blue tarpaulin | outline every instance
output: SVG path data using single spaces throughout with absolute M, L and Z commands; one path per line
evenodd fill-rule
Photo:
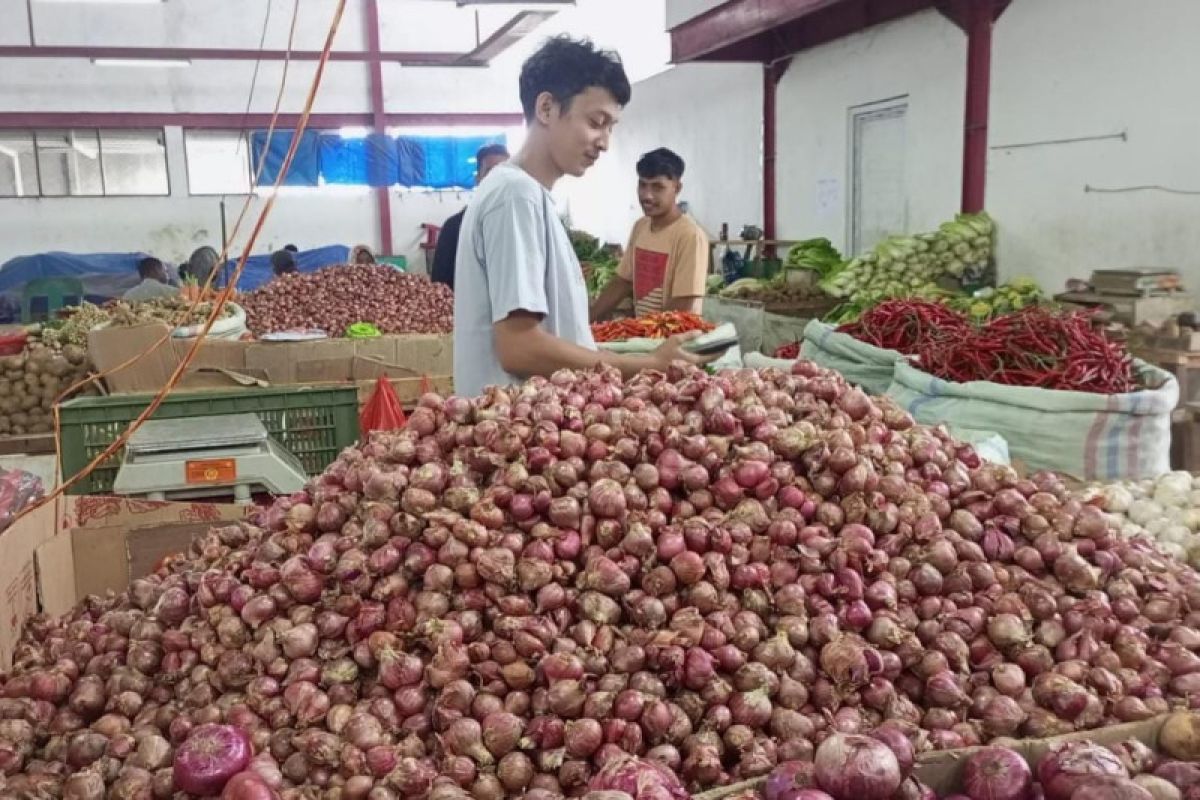
M 320 173 L 325 183 L 376 186 L 390 186 L 397 183 L 398 175 L 397 153 L 394 138 L 381 134 L 372 134 L 364 138 L 344 138 L 338 135 L 326 134 L 320 136 Z
M 258 182 L 259 187 L 274 185 L 292 142 L 294 132 L 289 130 L 275 130 L 268 141 L 267 131 L 253 131 L 250 136 L 252 164 L 258 165 L 265 147 L 267 152 L 265 164 Z M 304 131 L 290 167 L 282 185 L 289 186 L 318 186 L 320 171 L 320 135 L 313 131 Z
M 58 278 L 81 281 L 86 301 L 98 304 L 118 298 L 141 281 L 136 265 L 145 253 L 93 254 L 76 254 L 60 252 L 51 252 L 14 258 L 0 266 L 0 323 L 14 323 L 20 321 L 20 310 L 27 285 L 34 280 Z M 347 263 L 350 249 L 344 245 L 332 245 L 296 253 L 295 256 L 300 272 L 312 272 L 327 266 Z M 238 286 L 239 290 L 250 291 L 270 281 L 274 277 L 269 255 L 251 256 Z M 228 273 L 223 270 L 220 276 L 222 285 L 227 274 L 231 274 L 237 263 L 235 259 L 228 263 Z M 174 268 L 168 265 L 168 274 L 174 275 Z
M 333 245 L 300 252 L 295 254 L 299 272 L 313 272 L 327 266 L 347 263 L 349 256 L 349 248 L 344 245 Z M 253 256 L 249 258 L 237 286 L 239 291 L 251 291 L 269 282 L 274 276 L 269 254 Z M 227 263 L 228 273 L 222 270 L 221 281 L 223 285 L 226 274 L 232 274 L 238 262 L 233 260 Z
M 20 309 L 26 285 L 37 279 L 73 279 L 81 282 L 87 300 L 98 304 L 120 296 L 141 281 L 137 271 L 137 262 L 147 254 L 135 253 L 76 254 L 61 252 L 50 252 L 14 258 L 0 266 L 0 322 L 8 323 L 19 321 Z
M 396 139 L 399 167 L 398 184 L 407 187 L 425 187 L 438 189 L 471 188 L 474 184 L 476 169 L 475 157 L 479 149 L 490 144 L 504 144 L 506 139 L 502 134 L 497 136 L 451 137 L 402 136 Z

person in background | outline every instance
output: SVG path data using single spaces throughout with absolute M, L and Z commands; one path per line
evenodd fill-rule
M 651 353 L 625 354 L 598 351 L 589 326 L 586 284 L 567 230 L 557 216 L 551 190 L 563 175 L 582 177 L 607 149 L 615 126 L 632 90 L 620 60 L 614 53 L 598 50 L 591 42 L 562 36 L 548 40 L 522 67 L 518 84 L 527 127 L 527 140 L 512 161 L 497 166 L 485 180 L 464 215 L 456 264 L 454 374 L 456 393 L 466 397 L 478 396 L 488 385 L 510 385 L 536 375 L 548 376 L 560 369 L 589 369 L 606 363 L 629 377 L 645 369 L 665 370 L 676 359 L 702 365 L 717 356 L 701 357 L 682 349 L 697 334 L 674 336 Z
M 370 248 L 364 244 L 359 244 L 352 249 L 350 255 L 350 263 L 357 265 L 368 265 L 377 263 L 375 258 Z
M 271 256 L 271 263 L 274 276 L 278 277 L 282 275 L 298 272 L 298 266 L 295 258 L 294 251 L 285 248 L 274 252 Z
M 701 313 L 709 264 L 709 239 L 701 227 L 678 207 L 685 165 L 683 159 L 671 150 L 660 148 L 644 155 L 637 164 L 639 204 L 645 214 L 634 226 L 616 274 L 592 304 L 591 318 L 598 321 L 609 316 L 623 300 L 632 296 L 638 317 L 669 310 Z
M 218 252 L 212 246 L 202 246 L 193 252 L 185 265 L 181 266 L 181 277 L 185 274 L 196 281 L 199 286 L 205 286 L 213 272 L 217 269 L 219 258 Z M 212 282 L 213 287 L 216 283 L 215 277 Z
M 177 295 L 179 291 L 177 287 L 170 285 L 165 265 L 161 260 L 148 256 L 139 260 L 137 267 L 141 280 L 139 284 L 124 293 L 123 299 L 127 301 L 138 302 Z
M 466 212 L 465 208 L 445 221 L 438 236 L 431 278 L 434 282 L 443 283 L 453 289 L 455 284 L 455 264 L 458 248 L 462 223 Z M 506 147 L 500 144 L 486 145 L 478 151 L 476 158 L 477 169 L 475 181 L 477 188 L 492 170 L 509 159 L 510 155 Z

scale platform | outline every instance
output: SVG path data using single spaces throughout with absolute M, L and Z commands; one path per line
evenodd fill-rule
M 113 489 L 115 494 L 143 496 L 151 500 L 186 499 L 232 493 L 236 503 L 250 503 L 253 492 L 262 490 L 278 495 L 289 494 L 302 489 L 308 477 L 296 457 L 271 438 L 260 420 L 253 413 L 179 419 L 146 421 L 130 438 L 126 445 L 124 461 L 115 478 Z

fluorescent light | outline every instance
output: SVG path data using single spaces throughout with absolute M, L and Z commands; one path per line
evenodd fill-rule
M 191 66 L 191 61 L 187 59 L 113 58 L 102 57 L 91 59 L 92 64 L 99 66 L 122 67 L 163 68 L 182 68 Z
M 372 127 L 352 126 L 350 127 L 341 127 L 338 132 L 339 136 L 344 139 L 367 138 L 373 131 Z

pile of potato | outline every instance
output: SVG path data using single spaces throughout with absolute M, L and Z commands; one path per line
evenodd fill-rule
M 32 339 L 19 355 L 0 356 L 0 436 L 13 436 L 51 432 L 53 428 L 53 406 L 56 399 L 65 390 L 85 377 L 89 370 L 86 348 L 72 344 L 56 348 Z M 89 388 L 80 393 L 94 393 L 94 389 Z

